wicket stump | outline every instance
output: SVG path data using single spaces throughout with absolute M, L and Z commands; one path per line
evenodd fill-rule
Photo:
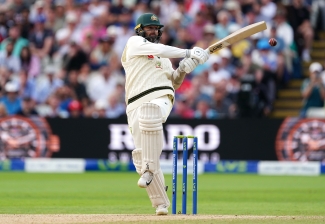
M 197 167 L 198 159 L 197 136 L 185 136 L 179 135 L 174 137 L 173 142 L 173 158 L 172 181 L 172 214 L 176 214 L 177 190 L 177 171 L 178 149 L 178 139 L 183 139 L 183 167 L 182 190 L 182 214 L 186 214 L 187 200 L 187 168 L 188 148 L 188 138 L 193 138 L 193 184 L 192 189 L 193 193 L 192 202 L 193 202 L 192 209 L 192 214 L 197 214 Z

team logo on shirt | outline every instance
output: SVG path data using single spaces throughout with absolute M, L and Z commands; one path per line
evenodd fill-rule
M 162 68 L 162 66 L 160 61 L 157 61 L 155 65 L 156 67 L 157 68 L 163 69 Z
M 148 60 L 153 60 L 155 58 L 153 57 L 155 56 L 151 55 L 146 56 L 148 57 Z
M 152 15 L 151 18 L 152 21 L 158 21 L 158 18 L 154 15 Z

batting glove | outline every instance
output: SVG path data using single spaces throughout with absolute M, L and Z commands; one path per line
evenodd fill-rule
M 208 60 L 209 56 L 209 53 L 207 52 L 203 49 L 198 47 L 194 47 L 193 49 L 189 50 L 187 50 L 186 54 L 186 58 L 192 58 L 198 60 L 199 64 L 203 64 L 204 63 Z
M 199 63 L 198 60 L 190 58 L 183 58 L 185 59 L 181 60 L 179 64 L 179 68 L 180 72 L 190 73 L 191 72 L 196 68 Z

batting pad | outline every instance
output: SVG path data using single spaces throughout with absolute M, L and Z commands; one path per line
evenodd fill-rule
M 143 103 L 140 109 L 139 120 L 139 128 L 141 132 L 142 161 L 142 167 L 141 172 L 149 171 L 154 173 L 160 169 L 159 160 L 160 156 L 163 146 L 163 136 L 162 115 L 161 108 L 157 105 L 152 103 Z
M 139 175 L 143 174 L 141 173 L 142 163 L 142 149 L 136 149 L 132 151 L 132 157 L 133 163 L 136 169 L 136 171 Z
M 152 204 L 152 206 L 156 208 L 158 205 L 162 205 L 163 204 L 169 207 L 170 206 L 170 202 L 166 192 L 163 174 L 160 168 L 156 174 L 155 174 L 151 183 L 146 189 L 147 192 Z

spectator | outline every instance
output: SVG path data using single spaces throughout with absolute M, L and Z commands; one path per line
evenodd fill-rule
M 125 103 L 120 102 L 119 99 L 120 96 L 116 94 L 111 94 L 108 99 L 108 106 L 106 112 L 107 118 L 117 118 L 124 114 L 125 114 L 125 107 L 126 109 Z
M 29 16 L 29 20 L 33 23 L 37 20 L 41 19 L 45 21 L 46 20 L 45 5 L 43 0 L 37 0 L 34 4 L 32 8 L 31 6 L 31 11 Z
M 186 49 L 191 47 L 194 43 L 191 38 L 189 34 L 188 36 L 187 29 L 185 28 L 180 28 L 177 32 L 177 38 L 172 42 L 173 46 Z
M 0 97 L 2 97 L 5 93 L 5 85 L 13 79 L 11 75 L 11 72 L 5 67 L 0 67 L 0 88 L 1 92 Z
M 100 38 L 100 43 L 92 52 L 90 56 L 90 63 L 91 67 L 93 70 L 97 70 L 99 68 L 104 65 L 110 65 L 114 71 L 116 69 L 120 63 L 117 54 L 113 48 L 114 43 L 114 39 L 107 36 L 104 37 Z
M 70 42 L 68 52 L 63 56 L 62 61 L 62 69 L 64 74 L 66 74 L 70 72 L 72 70 L 80 70 L 83 65 L 87 63 L 88 63 L 88 57 L 84 51 L 82 50 L 78 44 L 74 42 Z
M 4 117 L 8 116 L 7 110 L 5 105 L 2 103 L 0 103 L 0 118 L 6 118 Z
M 53 46 L 54 36 L 51 30 L 46 28 L 45 27 L 45 22 L 46 22 L 45 18 L 41 17 L 36 17 L 34 21 L 34 28 L 30 33 L 29 39 L 30 43 L 30 47 L 32 54 L 36 56 L 41 59 L 45 59 L 50 56 Z
M 6 48 L 4 51 L 0 51 L 0 65 L 1 67 L 5 67 L 9 70 L 14 72 L 18 72 L 19 71 L 21 66 L 20 62 L 19 57 L 13 54 L 14 45 L 13 42 L 7 42 Z
M 170 17 L 170 12 L 177 12 L 177 10 L 178 6 L 176 2 L 172 0 L 161 0 L 160 5 L 160 12 L 161 12 L 159 17 L 162 24 L 170 24 L 172 19 L 171 15 Z
M 252 51 L 252 62 L 262 68 L 264 72 L 264 79 L 263 81 L 267 86 L 269 93 L 269 99 L 273 102 L 275 98 L 276 94 L 276 79 L 277 61 L 277 57 L 275 53 L 271 51 L 270 50 L 271 47 L 266 39 L 260 39 L 257 44 L 257 49 Z
M 325 30 L 325 5 L 323 0 L 313 0 L 312 3 L 312 9 L 311 20 L 312 26 L 316 31 Z
M 95 16 L 98 16 L 108 12 L 108 10 L 107 5 L 105 1 L 97 0 L 91 0 L 90 2 L 89 9 L 90 13 Z
M 276 27 L 272 26 L 270 32 L 270 38 L 275 38 L 277 41 L 277 45 L 269 49 L 272 51 L 276 54 L 277 58 L 277 59 L 276 80 L 278 85 L 280 85 L 284 84 L 284 86 L 285 86 L 289 79 L 289 76 L 288 71 L 285 64 L 285 59 L 284 55 L 285 49 L 285 45 L 284 41 L 281 37 L 277 36 L 276 31 Z M 266 39 L 266 37 L 264 41 L 268 41 L 270 39 Z
M 256 12 L 252 8 L 248 10 L 244 16 L 242 26 L 244 27 L 250 25 L 254 23 L 262 21 L 257 17 L 257 16 Z
M 82 44 L 86 36 L 87 35 L 91 33 L 92 36 L 91 47 L 94 48 L 98 45 L 100 40 L 106 35 L 106 27 L 104 26 L 104 22 L 102 17 L 98 16 L 92 18 L 92 23 L 87 27 L 82 30 L 82 38 L 81 42 Z
M 189 107 L 189 103 L 188 105 L 186 98 L 184 96 L 180 96 L 181 99 L 179 99 L 175 101 L 175 105 L 172 112 L 171 113 L 171 117 L 176 118 L 180 118 L 189 119 L 194 118 L 194 115 L 195 111 Z
M 231 99 L 232 102 L 237 102 L 237 97 L 241 87 L 241 81 L 240 81 L 245 74 L 244 66 L 239 62 L 238 62 L 235 68 L 235 69 L 234 73 L 231 76 L 226 84 L 226 89 L 228 93 L 229 99 Z
M 48 12 L 47 13 L 45 26 L 52 29 L 53 32 L 55 33 L 62 28 L 63 28 L 66 22 L 65 19 L 65 15 L 66 11 L 65 10 L 65 6 L 63 2 L 59 1 L 55 1 L 54 7 L 50 8 Z
M 262 21 L 271 22 L 272 20 L 272 18 L 265 16 L 262 12 L 262 5 L 261 1 L 254 1 L 253 4 L 253 11 L 256 16 L 255 21 L 257 22 Z
M 220 50 L 219 55 L 221 58 L 221 67 L 225 70 L 229 72 L 232 74 L 234 73 L 235 67 L 232 62 L 232 54 L 229 48 L 222 48 L 224 49 Z
M 251 49 L 253 44 L 252 37 L 248 37 L 235 43 L 230 46 L 231 51 L 233 60 L 233 63 L 237 63 L 241 60 L 243 56 L 245 51 L 247 51 Z M 242 28 L 240 25 L 236 24 L 233 24 L 229 26 L 229 33 L 232 33 Z M 232 69 L 234 69 L 233 67 Z
M 231 73 L 227 70 L 223 68 L 222 69 L 222 64 L 221 59 L 219 55 L 211 55 L 207 63 L 209 63 L 210 67 L 209 71 L 208 72 L 209 82 L 213 84 L 219 83 L 222 80 L 227 80 L 231 77 Z
M 261 8 L 261 14 L 267 18 L 269 22 L 274 16 L 275 16 L 277 8 L 277 6 L 273 1 L 269 0 L 262 0 L 261 3 L 262 3 Z
M 317 62 L 313 62 L 309 67 L 309 73 L 310 77 L 304 80 L 302 85 L 301 87 L 301 91 L 303 99 L 303 106 L 301 110 L 301 114 L 299 114 L 303 117 L 306 117 L 307 110 L 310 108 L 315 107 L 324 107 L 325 93 L 325 87 L 321 79 L 320 75 L 323 69 L 321 64 Z
M 93 38 L 94 38 L 92 33 L 90 32 L 83 34 L 85 35 L 83 40 L 81 46 L 80 46 L 83 51 L 84 52 L 85 52 L 88 57 L 93 51 L 92 42 L 93 44 Z
M 214 88 L 213 83 L 212 84 L 209 80 L 209 71 L 207 70 L 203 70 L 197 77 L 199 78 L 200 86 L 200 92 L 209 96 L 210 97 L 212 96 L 214 92 Z
M 113 48 L 114 52 L 116 52 L 118 59 L 121 58 L 123 51 L 128 39 L 133 35 L 134 35 L 134 33 L 133 29 L 130 29 L 130 25 L 129 22 L 123 22 L 119 28 L 120 29 L 117 29 L 115 34 L 107 32 L 108 37 L 112 39 L 113 39 Z M 120 67 L 119 59 L 117 65 L 119 65 Z
M 60 109 L 64 111 L 70 112 L 69 107 L 70 103 L 73 101 L 77 101 L 77 98 L 71 87 L 67 86 L 68 85 L 64 85 L 60 87 L 56 90 L 56 93 L 60 100 Z M 79 101 L 78 102 L 79 104 Z
M 107 118 L 107 113 L 106 115 L 107 107 L 107 102 L 105 100 L 101 99 L 99 100 L 97 100 L 94 105 L 94 110 L 92 112 L 91 117 L 94 118 Z
M 26 70 L 21 70 L 19 73 L 19 96 L 24 99 L 25 98 L 30 98 L 32 99 L 36 90 L 36 86 L 35 79 L 31 78 L 28 77 L 28 74 Z
M 21 100 L 18 95 L 18 92 L 19 88 L 17 84 L 17 83 L 12 82 L 8 82 L 5 86 L 5 92 L 6 92 L 5 96 L 1 97 L 0 99 L 0 103 L 2 103 L 4 104 L 9 115 L 13 115 L 17 113 L 17 112 L 21 110 Z
M 216 110 L 218 114 L 218 118 L 235 118 L 237 115 L 237 109 L 236 105 L 227 98 L 227 93 L 225 85 L 225 83 L 218 83 L 216 86 L 214 94 L 212 97 L 212 101 L 213 103 L 212 108 Z
M 55 92 L 59 87 L 63 86 L 63 82 L 62 80 L 55 77 L 55 72 L 56 74 L 55 68 L 51 66 L 48 66 L 45 71 L 45 75 L 44 79 L 43 77 L 37 82 L 36 87 L 35 93 L 33 98 L 35 99 L 38 104 L 40 104 L 45 103 L 45 102 L 49 96 Z
M 224 3 L 225 10 L 226 9 L 229 13 L 229 21 L 235 24 L 242 24 L 243 22 L 243 17 L 241 8 L 238 2 L 238 1 L 233 0 L 229 0 Z
M 195 43 L 201 39 L 202 39 L 203 33 L 203 29 L 205 25 L 207 22 L 203 13 L 201 12 L 197 12 L 196 16 L 195 16 L 194 20 L 189 26 L 187 29 L 187 34 L 191 39 L 191 41 Z M 217 37 L 219 38 L 218 35 Z
M 80 27 L 82 29 L 86 27 L 90 26 L 94 16 L 94 14 L 93 14 L 89 11 L 90 7 L 89 6 L 91 1 L 89 0 L 83 0 L 80 4 L 77 12 L 80 18 L 79 28 Z M 64 13 L 63 14 L 64 16 Z
M 252 106 L 252 117 L 265 117 L 269 115 L 272 109 L 272 102 L 270 98 L 269 100 L 268 90 L 267 86 L 262 82 L 263 80 L 263 74 L 264 76 L 263 70 L 259 69 L 257 69 L 254 75 L 255 79 L 255 82 L 253 88 L 251 92 Z
M 220 39 L 221 39 L 229 35 L 229 26 L 233 23 L 231 22 L 230 21 L 230 15 L 228 11 L 224 10 L 222 11 L 220 11 L 217 15 L 217 19 L 218 23 L 215 26 L 215 33 L 217 38 Z
M 36 110 L 34 108 L 34 102 L 31 98 L 27 97 L 25 97 L 22 99 L 21 108 L 17 113 L 17 115 L 24 116 L 24 117 L 37 116 L 38 114 Z
M 69 12 L 66 16 L 66 21 L 67 25 L 58 30 L 55 35 L 55 39 L 57 43 L 58 52 L 55 54 L 60 58 L 67 53 L 69 48 L 69 44 L 72 42 L 76 43 L 80 43 L 81 41 L 81 32 L 80 28 L 77 27 L 78 19 L 77 15 L 73 12 Z
M 24 8 L 20 14 L 20 15 L 21 16 L 17 17 L 16 22 L 20 30 L 21 36 L 21 37 L 28 40 L 30 31 L 33 29 L 33 25 L 30 21 L 29 19 L 30 11 L 28 8 Z
M 6 38 L 8 34 L 7 29 L 6 18 L 5 13 L 0 11 L 0 42 L 1 42 Z
M 215 36 L 215 32 L 214 25 L 210 23 L 209 23 L 205 25 L 203 29 L 203 35 L 202 39 L 199 40 L 195 45 L 195 46 L 200 47 L 204 49 L 208 48 L 209 46 L 217 41 L 217 38 Z
M 310 51 L 312 43 L 314 36 L 314 32 L 310 22 L 310 13 L 307 7 L 304 6 L 304 1 L 302 0 L 293 0 L 292 4 L 287 7 L 288 14 L 287 12 L 287 19 L 294 31 L 294 38 L 296 45 L 297 43 L 298 51 L 299 55 L 302 56 L 302 59 L 307 62 L 311 60 L 310 53 Z
M 218 118 L 218 116 L 217 111 L 211 108 L 210 107 L 210 102 L 206 100 L 202 99 L 203 100 L 199 100 L 197 104 L 196 109 L 194 113 L 194 118 L 201 119 L 214 119 Z
M 26 47 L 23 47 L 21 52 L 20 57 L 21 69 L 26 71 L 28 73 L 28 77 L 31 78 L 35 78 L 39 76 L 41 71 L 41 64 L 40 59 L 36 56 L 32 54 L 30 49 L 27 45 Z
M 110 95 L 112 90 L 116 87 L 119 82 L 121 82 L 121 78 L 120 74 L 115 71 L 112 71 L 111 67 L 109 66 L 102 66 L 99 71 L 99 72 L 92 74 L 87 83 L 87 91 L 90 98 L 93 102 L 95 102 L 100 99 L 102 99 L 106 100 L 109 95 Z
M 20 55 L 22 48 L 28 45 L 28 40 L 24 38 L 21 37 L 20 30 L 17 24 L 13 24 L 9 29 L 9 36 L 2 41 L 0 45 L 0 51 L 4 51 L 5 50 L 8 43 L 13 43 L 13 50 L 12 54 L 17 57 Z
M 73 70 L 68 73 L 68 77 L 67 84 L 74 92 L 79 102 L 81 102 L 84 106 L 88 105 L 89 98 L 87 93 L 86 88 L 84 84 L 79 82 L 78 79 L 78 71 L 74 70 Z
M 209 95 L 202 91 L 202 87 L 203 83 L 201 82 L 201 78 L 200 76 L 196 76 L 192 78 L 190 87 L 182 94 L 186 97 L 186 102 L 194 111 L 197 106 L 198 101 L 203 100 L 211 101 L 211 97 Z
M 15 14 L 19 14 L 23 12 L 23 10 L 29 7 L 28 3 L 25 2 L 27 1 L 17 0 L 19 1 L 15 0 L 17 1 L 6 1 L 9 2 L 10 6 L 14 11 Z
M 67 111 L 61 109 L 60 106 L 61 101 L 58 95 L 54 93 L 55 94 L 50 95 L 47 100 L 46 103 L 47 104 L 40 104 L 36 106 L 36 110 L 40 116 L 54 118 L 68 118 L 69 114 Z
M 292 27 L 287 23 L 286 18 L 286 13 L 285 8 L 281 7 L 282 8 L 279 7 L 274 18 L 274 25 L 276 28 L 276 36 L 277 36 L 283 39 L 285 44 L 284 53 L 286 68 L 287 68 L 289 73 L 291 74 L 293 70 L 292 66 L 292 60 L 294 56 L 294 46 L 293 48 L 294 42 L 294 33 Z M 267 29 L 267 35 L 269 38 L 270 34 L 270 29 Z M 273 27 L 270 25 L 268 25 L 268 27 Z
M 82 118 L 83 116 L 82 108 L 82 104 L 80 102 L 76 100 L 72 100 L 69 104 L 68 106 L 69 116 L 71 118 Z

